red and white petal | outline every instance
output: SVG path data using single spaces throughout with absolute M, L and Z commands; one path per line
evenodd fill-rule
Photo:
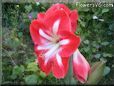
M 38 32 L 41 37 L 46 39 L 47 40 L 52 41 L 54 39 L 47 33 L 46 32 L 46 31 L 41 29 L 40 28 Z
M 73 32 L 75 32 L 77 27 L 78 13 L 77 10 L 73 10 L 73 12 L 72 10 L 69 16 L 70 16 L 70 17 L 72 29 Z
M 30 26 L 30 33 L 33 41 L 35 45 L 38 44 L 39 45 L 40 43 L 40 45 L 48 42 L 52 39 L 50 35 L 49 36 L 50 32 L 48 29 L 49 28 L 46 28 L 43 22 L 39 20 L 33 20 Z
M 37 50 L 48 50 L 55 46 L 56 45 L 50 42 L 47 42 L 49 43 L 45 43 L 44 45 L 39 45 L 37 46 Z
M 36 46 L 35 48 L 35 52 L 37 56 L 38 64 L 42 71 L 45 72 L 46 76 L 47 75 L 51 72 L 52 66 L 52 59 L 49 59 L 49 60 L 46 65 L 45 62 L 44 55 L 43 54 L 47 51 L 40 50 L 42 51 L 38 51 Z
M 62 31 L 72 31 L 71 28 L 71 24 L 70 20 L 68 16 L 65 12 L 61 10 L 56 10 L 58 11 L 53 12 L 53 14 L 47 15 L 45 16 L 45 20 L 44 21 L 46 25 L 46 27 L 50 29 L 51 32 L 52 30 L 52 33 L 60 33 Z
M 52 72 L 55 77 L 59 79 L 62 78 L 64 78 L 65 75 L 64 66 L 62 62 L 62 59 L 60 55 L 59 54 L 55 54 L 57 55 L 55 56 L 52 68 Z
M 37 19 L 42 20 L 43 21 L 45 17 L 45 13 L 38 13 L 37 15 Z
M 46 61 L 41 57 L 38 57 L 38 60 L 39 64 L 38 62 L 39 66 L 44 73 L 45 71 L 46 76 L 47 75 L 51 72 L 52 66 L 52 62 L 53 61 L 49 60 L 46 65 L 44 62 Z
M 59 34 L 60 39 L 59 43 L 60 45 L 59 54 L 63 57 L 70 57 L 78 47 L 80 44 L 80 37 L 75 35 L 75 34 L 71 32 L 64 31 Z
M 58 3 L 53 5 L 46 11 L 46 15 L 50 15 L 51 14 L 57 10 L 63 10 L 68 14 L 70 14 L 70 9 L 66 6 L 64 4 L 60 4 Z
M 86 82 L 87 80 L 88 75 L 90 70 L 90 66 L 86 59 L 84 57 L 80 52 L 78 49 L 77 49 L 73 55 L 73 71 L 76 78 L 82 83 Z
M 58 20 L 56 20 L 53 24 L 52 28 L 52 32 L 55 34 L 57 34 L 59 28 L 60 22 L 59 18 Z

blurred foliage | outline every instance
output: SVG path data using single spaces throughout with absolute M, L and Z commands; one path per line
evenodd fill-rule
M 103 61 L 99 62 L 101 61 L 94 63 L 92 67 L 91 68 L 91 76 L 90 74 L 87 82 L 87 84 L 96 84 L 102 79 L 105 66 L 105 63 L 107 62 Z
M 51 73 L 48 77 L 42 72 L 41 72 L 39 68 L 35 62 L 36 57 L 34 53 L 33 44 L 30 35 L 29 31 L 29 27 L 31 20 L 35 19 L 37 15 L 37 13 L 42 12 L 44 12 L 52 5 L 48 3 L 43 4 L 39 3 L 23 3 L 17 4 L 5 3 L 3 4 L 2 5 L 2 28 L 3 26 L 2 33 L 3 37 L 2 44 L 2 55 L 3 63 L 2 61 L 3 69 L 2 67 L 3 72 L 3 76 L 2 74 L 3 79 L 2 83 L 5 84 L 64 84 L 64 80 L 56 80 Z M 101 81 L 100 83 L 108 84 L 109 83 L 113 83 L 112 80 L 114 80 L 114 73 L 113 75 L 114 69 L 114 57 L 113 53 L 114 51 L 113 46 L 114 42 L 113 38 L 114 38 L 113 32 L 114 34 L 114 21 L 113 17 L 114 17 L 112 8 L 85 8 L 77 7 L 76 4 L 67 4 L 67 6 L 71 9 L 77 9 L 79 14 L 78 25 L 76 33 L 77 35 L 81 36 L 81 44 L 79 48 L 79 49 L 89 62 L 91 64 L 102 59 L 104 59 L 107 61 L 106 65 L 107 65 L 104 71 L 104 75 L 106 75 Z

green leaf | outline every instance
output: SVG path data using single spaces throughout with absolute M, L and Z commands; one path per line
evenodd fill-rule
M 112 54 L 107 53 L 103 53 L 103 57 L 112 57 Z
M 113 20 L 112 24 L 109 25 L 109 29 L 112 30 L 113 30 L 114 26 L 114 22 Z
M 17 78 L 17 75 L 13 75 L 13 74 L 9 77 L 14 80 L 15 79 Z
M 32 62 L 28 64 L 27 67 L 27 71 L 37 72 L 38 70 L 38 68 L 37 63 L 33 62 Z
M 89 44 L 89 40 L 85 40 L 84 42 L 85 44 Z
M 105 76 L 110 73 L 110 67 L 106 66 L 104 70 L 103 76 Z
M 14 52 L 15 51 L 9 51 L 7 52 L 8 56 L 12 56 Z
M 101 54 L 97 54 L 96 53 L 95 58 L 100 58 L 101 56 Z
M 7 45 L 12 48 L 16 48 L 20 46 L 21 42 L 18 38 L 16 38 L 10 39 L 10 38 L 6 40 L 6 45 Z
M 88 52 L 90 49 L 90 47 L 85 47 L 83 48 L 85 52 Z
M 21 65 L 20 67 L 22 74 L 25 70 L 25 69 L 23 65 Z
M 24 72 L 24 66 L 15 66 L 13 69 L 13 75 L 19 75 Z
M 37 17 L 37 13 L 39 12 L 31 12 L 32 17 L 35 18 Z
M 37 84 L 38 77 L 36 76 L 38 75 L 33 74 L 31 75 L 29 75 L 24 78 L 25 82 L 25 83 L 30 85 L 31 84 Z
M 109 42 L 103 42 L 100 44 L 105 46 L 109 44 Z
M 20 37 L 22 37 L 23 33 L 21 32 L 19 32 L 18 35 Z
M 110 10 L 106 8 L 105 7 L 102 11 L 102 14 L 108 12 Z
M 40 76 L 43 78 L 47 77 L 46 76 L 46 74 L 41 71 L 40 72 Z
M 101 61 L 94 63 L 92 67 L 91 66 L 91 71 L 89 75 L 88 80 L 86 84 L 96 84 L 102 79 L 105 66 L 106 61 L 105 63 L 105 61 Z
M 14 66 L 11 77 L 12 79 L 16 79 L 19 75 L 23 75 L 21 74 L 23 73 L 25 69 L 23 65 L 19 66 Z
M 25 8 L 27 11 L 28 12 L 30 12 L 32 10 L 32 6 L 30 5 L 26 5 Z
M 78 19 L 79 22 L 82 27 L 85 27 L 86 23 L 80 19 Z

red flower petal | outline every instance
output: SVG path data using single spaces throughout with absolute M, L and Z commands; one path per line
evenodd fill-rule
M 89 64 L 84 57 L 80 52 L 78 49 L 77 49 L 75 53 L 73 55 L 73 70 L 75 77 L 77 77 L 78 80 L 82 83 L 86 82 L 87 80 L 88 74 L 90 70 L 90 65 Z
M 38 51 L 36 45 L 35 47 L 35 52 L 37 56 L 38 64 L 42 71 L 45 72 L 46 76 L 47 75 L 51 72 L 52 64 L 52 59 L 51 59 L 46 63 L 48 64 L 45 64 L 45 60 L 43 56 L 42 52 L 46 52 L 44 51 Z
M 38 45 L 39 44 L 40 45 L 48 42 L 48 40 L 46 40 L 46 37 L 40 36 L 44 33 L 45 33 L 49 35 L 50 32 L 48 28 L 46 28 L 43 22 L 38 20 L 33 20 L 30 26 L 30 33 L 33 41 L 35 45 L 37 44 Z M 41 31 L 41 35 L 40 33 Z M 43 33 L 42 34 L 42 32 L 43 32 Z
M 45 20 L 44 21 L 46 25 L 47 28 L 50 28 L 53 33 L 54 30 L 57 31 L 57 33 L 61 32 L 61 31 L 73 31 L 71 30 L 71 23 L 70 20 L 68 16 L 63 10 L 58 10 L 53 12 L 53 13 L 51 13 L 50 15 L 47 15 L 45 16 Z M 56 26 L 54 27 L 54 26 Z M 56 27 L 56 28 L 55 28 Z
M 45 13 L 38 13 L 37 18 L 37 19 L 42 20 L 44 19 L 45 15 Z
M 70 16 L 69 14 L 70 18 L 72 27 L 72 31 L 75 32 L 77 27 L 77 25 L 78 15 L 77 10 L 73 10 L 72 12 L 71 10 Z
M 64 68 L 65 76 L 67 74 L 69 66 L 69 59 L 71 58 L 67 57 L 62 57 L 62 62 L 64 66 Z
M 61 40 L 67 40 L 70 41 L 66 44 L 64 43 L 63 45 L 62 43 L 59 51 L 59 54 L 63 57 L 67 57 L 71 56 L 78 47 L 80 43 L 80 37 L 75 35 L 76 34 L 74 34 L 70 32 L 64 31 L 59 34 Z
M 59 79 L 60 78 L 64 78 L 65 74 L 64 73 L 64 68 L 63 64 L 60 64 L 60 66 L 56 58 L 54 60 L 53 68 L 52 66 L 52 71 L 54 76 Z
M 77 10 L 70 11 L 70 9 L 66 6 L 63 4 L 55 4 L 50 7 L 52 8 L 50 8 L 46 11 L 46 15 L 49 15 L 58 10 L 63 10 L 68 16 L 69 17 L 70 17 L 72 27 L 72 31 L 75 32 L 76 30 L 77 25 L 78 15 Z
M 69 58 L 67 57 L 62 58 L 61 56 L 56 54 L 56 58 L 55 56 L 54 61 L 52 69 L 53 74 L 56 78 L 61 79 L 59 78 L 64 78 L 67 73 L 68 69 L 68 64 Z
M 64 10 L 69 16 L 70 12 L 70 9 L 66 6 L 63 4 L 56 4 L 52 5 L 46 12 L 46 15 L 49 15 L 58 10 Z

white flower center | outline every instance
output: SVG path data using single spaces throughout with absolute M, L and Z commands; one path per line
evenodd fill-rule
M 53 24 L 52 31 L 53 35 L 50 36 L 47 34 L 41 29 L 39 31 L 40 36 L 44 38 L 49 41 L 49 42 L 43 45 L 37 47 L 38 50 L 47 50 L 46 54 L 45 52 L 44 54 L 45 55 L 43 55 L 45 60 L 45 64 L 47 64 L 48 61 L 50 61 L 48 60 L 54 56 L 55 57 L 56 57 L 58 63 L 61 65 L 62 61 L 62 60 L 59 54 L 58 53 L 61 46 L 66 45 L 69 43 L 69 39 L 66 39 L 60 40 L 60 38 L 57 34 L 60 22 L 60 20 L 58 20 Z

